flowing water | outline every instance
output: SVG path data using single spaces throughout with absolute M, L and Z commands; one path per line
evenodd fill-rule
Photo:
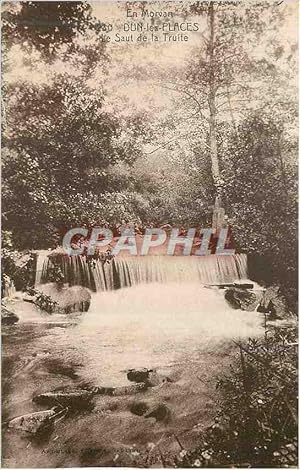
M 218 284 L 229 283 L 239 279 L 247 278 L 247 257 L 244 253 L 227 256 L 218 255 L 202 256 L 134 256 L 118 257 L 104 264 L 99 260 L 93 265 L 88 264 L 84 256 L 60 256 L 59 261 L 66 281 L 72 285 L 84 285 L 96 291 L 102 291 L 131 286 L 138 284 L 158 282 L 162 283 L 171 282 L 198 282 L 202 284 Z M 38 273 L 36 283 L 48 281 L 49 271 L 53 265 L 51 259 L 47 257 L 47 252 L 41 252 L 38 258 L 37 265 Z
M 234 338 L 246 338 L 260 332 L 261 316 L 255 312 L 234 311 L 224 302 L 223 293 L 202 287 L 195 283 L 181 284 L 157 284 L 148 285 L 144 284 L 111 292 L 98 293 L 94 295 L 89 313 L 83 318 L 77 326 L 68 332 L 68 342 L 81 351 L 86 367 L 81 371 L 82 377 L 97 384 L 121 385 L 126 382 L 125 371 L 131 368 L 143 367 L 156 368 L 167 368 L 186 360 L 203 351 L 214 348 L 215 344 Z
M 4 420 L 39 409 L 31 400 L 33 395 L 58 388 L 69 388 L 98 385 L 113 386 L 129 384 L 126 375 L 128 369 L 140 367 L 154 368 L 173 380 L 164 387 L 155 387 L 140 397 L 118 398 L 116 410 L 105 415 L 94 412 L 74 419 L 68 418 L 57 426 L 48 441 L 35 443 L 26 438 L 9 434 L 3 439 L 4 466 L 68 466 L 89 465 L 82 456 L 88 447 L 105 448 L 105 458 L 91 462 L 95 465 L 109 464 L 120 447 L 134 442 L 140 445 L 161 439 L 166 431 L 184 433 L 188 425 L 191 429 L 200 421 L 205 424 L 211 415 L 214 384 L 210 385 L 213 378 L 227 368 L 233 351 L 232 340 L 262 334 L 262 320 L 259 313 L 234 310 L 224 301 L 224 291 L 203 286 L 198 282 L 224 283 L 246 276 L 245 258 L 224 257 L 210 261 L 184 258 L 161 260 L 155 266 L 155 260 L 123 259 L 109 266 L 97 265 L 94 278 L 98 292 L 94 293 L 89 311 L 83 314 L 51 315 L 43 314 L 30 304 L 17 300 L 9 306 L 20 316 L 20 323 L 3 329 L 3 366 Z M 143 399 L 151 403 L 168 402 L 172 412 L 171 424 L 163 425 L 130 414 L 128 400 Z M 73 272 L 73 279 L 84 274 L 87 267 L 83 265 Z M 109 278 L 113 287 L 116 278 L 116 271 L 121 288 L 109 291 Z M 89 437 L 85 436 L 88 427 Z M 61 452 L 56 453 L 57 445 Z

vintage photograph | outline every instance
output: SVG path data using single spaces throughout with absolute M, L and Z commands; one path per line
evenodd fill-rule
M 137 468 L 298 468 L 298 328 L 297 324 L 298 274 L 298 2 L 294 0 L 216 0 L 146 1 L 100 0 L 96 1 L 5 1 L 1 2 L 2 74 L 1 114 L 2 130 L 2 258 L 1 298 L 2 348 L 1 455 L 3 468 L 130 467 Z

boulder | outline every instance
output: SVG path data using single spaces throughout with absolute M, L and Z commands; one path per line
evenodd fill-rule
M 17 323 L 19 320 L 18 316 L 15 313 L 11 312 L 8 310 L 3 306 L 1 306 L 1 319 L 2 325 L 11 325 Z
M 98 387 L 94 387 L 94 393 L 99 395 L 118 396 L 134 395 L 134 394 L 143 392 L 147 390 L 148 386 L 146 383 L 142 382 L 143 383 L 138 383 L 127 385 L 129 386 L 109 387 L 102 386 Z
M 155 405 L 150 411 L 150 412 L 145 415 L 145 418 L 155 418 L 157 422 L 158 421 L 166 421 L 169 419 L 170 415 L 170 411 L 168 407 L 164 404 L 158 404 L 160 405 Z
M 149 410 L 149 406 L 144 402 L 135 402 L 131 404 L 129 410 L 130 408 L 131 413 L 132 413 L 138 416 L 142 416 Z
M 139 368 L 141 369 L 130 369 L 127 374 L 127 378 L 128 380 L 136 383 L 140 383 L 144 382 L 144 383 L 148 380 L 149 376 L 149 374 L 153 372 L 151 369 L 143 368 Z
M 95 397 L 95 392 L 90 390 L 80 389 L 82 390 L 60 391 L 52 391 L 33 396 L 33 400 L 34 402 L 41 405 L 59 405 L 62 407 L 67 407 L 70 409 L 88 409 L 91 405 L 91 400 Z
M 91 299 L 91 295 L 90 291 L 86 287 L 78 286 L 73 286 L 63 285 L 62 287 L 58 286 L 54 283 L 49 283 L 47 284 L 43 284 L 39 286 L 39 291 L 51 297 L 51 301 L 52 300 L 57 303 L 54 312 L 59 313 L 68 314 L 74 312 L 84 312 L 88 311 L 90 305 Z
M 7 427 L 11 430 L 22 431 L 28 433 L 36 434 L 37 433 L 46 427 L 51 426 L 54 422 L 62 417 L 66 414 L 66 410 L 59 407 L 55 407 L 49 410 L 40 411 L 16 417 L 12 419 L 7 423 Z
M 138 384 L 132 384 L 134 385 L 116 387 L 113 389 L 112 396 L 117 396 L 132 395 L 138 393 L 140 393 L 146 391 L 148 387 L 146 383 L 136 383 Z
M 247 311 L 254 311 L 257 306 L 259 299 L 255 292 L 246 289 L 235 287 L 230 287 L 225 292 L 225 298 L 228 303 L 235 309 L 239 309 Z
M 127 376 L 128 380 L 137 383 L 143 383 L 147 385 L 149 387 L 154 387 L 162 384 L 171 381 L 169 378 L 159 374 L 154 370 L 145 368 L 140 368 L 142 369 L 132 369 L 128 371 Z
M 282 295 L 278 286 L 272 286 L 267 288 L 263 294 L 261 301 L 257 309 L 257 311 L 270 314 L 270 319 L 284 319 L 291 316 L 291 314 L 288 308 L 287 303 L 283 295 Z

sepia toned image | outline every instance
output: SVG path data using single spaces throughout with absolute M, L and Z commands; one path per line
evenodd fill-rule
M 2 339 L 2 468 L 130 467 L 144 468 L 298 468 L 298 264 L 298 166 L 298 4 L 296 0 L 115 1 L 2 1 L 2 185 L 1 307 Z

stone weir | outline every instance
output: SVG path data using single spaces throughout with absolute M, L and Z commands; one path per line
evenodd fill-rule
M 53 280 L 52 274 L 54 266 L 60 266 L 64 276 L 64 281 L 72 285 L 79 285 L 87 287 L 94 291 L 106 291 L 145 283 L 196 282 L 207 285 L 216 285 L 232 283 L 238 280 L 247 278 L 247 254 L 221 255 L 195 256 L 139 256 L 117 257 L 104 263 L 100 259 L 89 262 L 85 256 L 70 256 L 45 252 L 41 252 L 38 257 L 37 264 L 36 286 Z

